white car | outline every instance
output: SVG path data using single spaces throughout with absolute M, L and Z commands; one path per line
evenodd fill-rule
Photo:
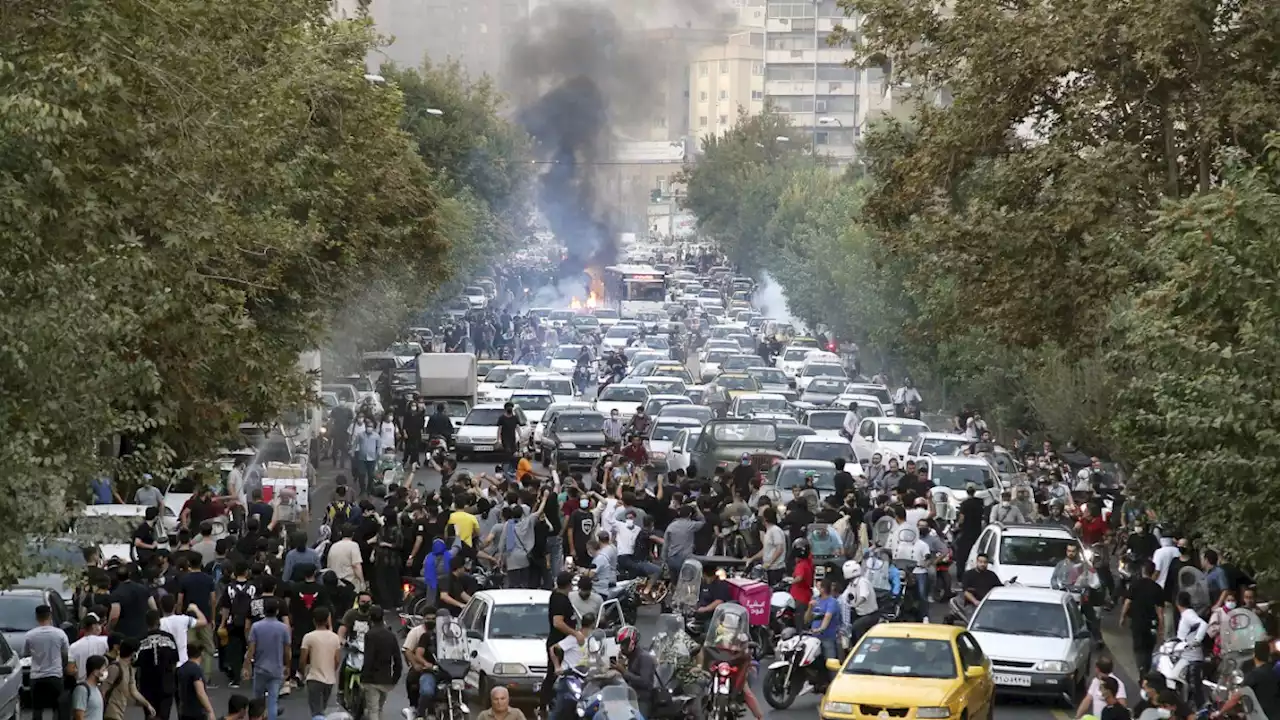
M 728 412 L 731 417 L 747 418 L 754 417 L 760 417 L 764 414 L 780 414 L 793 420 L 790 414 L 790 404 L 784 396 L 778 394 L 747 392 L 738 395 L 732 399 Z
M 544 390 L 550 392 L 554 397 L 554 402 L 563 403 L 572 401 L 577 397 L 571 378 L 557 373 L 540 373 L 530 375 L 523 389 L 528 390 Z
M 907 458 L 918 461 L 927 456 L 953 456 L 965 446 L 972 443 L 963 435 L 952 433 L 927 432 L 921 434 L 914 439 L 908 449 Z
M 513 393 L 509 399 L 514 405 L 522 410 L 530 425 L 535 427 L 542 421 L 545 411 L 557 402 L 550 390 L 526 388 Z
M 692 400 L 683 394 L 659 394 L 651 394 L 645 404 L 645 411 L 648 416 L 652 418 L 656 417 L 661 411 L 667 407 L 675 405 L 693 405 Z M 650 388 L 652 393 L 654 389 Z
M 595 402 L 596 409 L 607 416 L 616 410 L 624 421 L 634 415 L 637 407 L 642 407 L 647 401 L 650 394 L 649 388 L 639 382 L 627 382 L 611 384 L 600 391 Z
M 895 413 L 889 389 L 884 385 L 873 383 L 863 383 L 853 382 L 848 385 L 846 389 L 846 393 L 851 394 L 860 394 L 874 397 L 879 403 L 884 414 L 892 417 Z
M 471 666 L 465 678 L 467 694 L 486 699 L 494 686 L 503 686 L 507 688 L 516 703 L 536 695 L 547 670 L 547 637 L 550 631 L 548 613 L 551 591 L 543 590 L 499 589 L 475 593 L 458 618 L 466 634 Z M 619 601 L 610 599 L 601 606 L 597 625 L 606 633 L 605 653 L 610 658 L 616 658 L 618 650 L 614 635 L 624 622 Z
M 967 456 L 931 456 L 921 459 L 927 462 L 929 469 L 929 479 L 935 488 L 943 487 L 950 491 L 953 504 L 958 508 L 959 503 L 967 498 L 967 486 L 972 483 L 976 489 L 976 496 L 984 500 L 988 506 L 997 502 L 1003 489 L 1003 484 L 995 470 L 984 458 Z M 991 482 L 991 489 L 986 485 Z
M 634 379 L 634 382 L 646 386 L 652 394 L 682 395 L 687 391 L 687 386 L 681 379 L 668 376 L 655 375 L 653 376 L 643 377 Z
M 1079 540 L 1072 532 L 1063 526 L 1046 524 L 1026 525 L 1011 525 L 991 524 L 985 528 L 971 550 L 965 566 L 966 570 L 975 568 L 978 554 L 987 554 L 990 569 L 1007 585 L 1015 578 L 1019 585 L 1038 588 L 1050 588 L 1053 571 L 1057 564 L 1066 557 L 1068 545 L 1077 545 L 1081 559 L 1085 557 L 1084 549 Z
M 876 396 L 849 390 L 847 387 L 831 404 L 835 407 L 847 409 L 850 403 L 857 403 L 859 410 L 860 418 L 884 416 L 889 416 L 893 413 L 888 412 Z
M 577 365 L 577 361 L 580 355 L 583 346 L 577 345 L 561 345 L 553 352 L 549 365 L 550 369 L 558 372 L 562 372 L 571 375 L 576 371 Z M 594 353 L 592 357 L 594 361 Z
M 904 458 L 911 443 L 917 435 L 930 430 L 924 422 L 917 420 L 880 417 L 863 419 L 852 442 L 855 456 L 859 461 L 868 460 L 878 452 L 886 463 L 890 457 Z
M 702 428 L 702 423 L 694 418 L 674 416 L 657 417 L 651 426 L 646 443 L 651 464 L 661 471 L 666 471 L 674 440 L 683 431 Z
M 639 328 L 632 325 L 616 325 L 605 332 L 601 344 L 603 349 L 610 349 L 616 351 L 620 351 L 626 347 L 631 339 L 639 333 Z
M 116 557 L 126 562 L 133 561 L 133 533 L 145 519 L 147 506 L 136 504 L 101 504 L 85 506 L 74 523 L 73 535 L 79 538 L 87 538 L 99 542 L 103 561 Z M 165 548 L 169 547 L 168 536 L 177 532 L 178 514 L 167 505 L 162 506 L 162 522 L 165 532 L 156 534 L 157 546 Z
M 806 362 L 802 367 L 797 377 L 797 389 L 802 393 L 813 380 L 819 377 L 841 380 L 847 380 L 847 373 L 844 367 L 837 362 L 819 361 L 821 362 Z
M 564 328 L 578 315 L 577 311 L 565 309 L 551 311 L 546 320 L 553 328 L 560 329 Z
M 532 435 L 532 441 L 535 448 L 541 446 L 543 434 L 546 427 L 554 420 L 555 416 L 561 412 L 574 409 L 585 410 L 589 410 L 593 409 L 592 403 L 575 401 L 566 403 L 556 403 L 547 408 L 543 414 L 541 420 L 534 428 Z
M 1018 586 L 991 588 L 969 621 L 968 630 L 990 660 L 993 681 L 1000 693 L 1063 697 L 1073 707 L 1078 700 L 1077 688 L 1083 687 L 1092 675 L 1093 664 L 1092 651 L 1093 645 L 1087 622 L 1076 600 L 1067 592 Z
M 807 354 L 813 350 L 809 348 L 794 346 L 788 346 L 778 355 L 775 361 L 775 366 L 791 377 L 796 377 L 804 365 Z
M 477 398 L 479 402 L 492 402 L 491 396 L 511 375 L 526 374 L 532 370 L 531 366 L 510 364 L 493 367 L 477 385 Z M 511 393 L 505 393 L 508 397 Z
M 845 468 L 856 476 L 861 470 L 860 466 L 852 461 L 852 451 L 847 441 L 839 437 L 826 437 L 819 435 L 797 437 L 787 451 L 786 459 L 813 460 L 820 460 L 833 461 L 838 458 L 843 458 L 849 462 Z
M 720 374 L 720 369 L 723 362 L 734 354 L 740 354 L 738 350 L 715 349 L 708 352 L 700 359 L 699 364 L 700 375 L 702 381 L 708 382 Z
M 815 437 L 839 441 L 848 446 L 849 442 L 842 433 L 847 410 L 829 409 L 813 409 L 804 411 L 798 419 L 802 424 L 813 429 L 816 433 Z
M 617 310 L 610 308 L 599 308 L 591 311 L 591 314 L 598 319 L 601 326 L 605 328 L 611 328 L 620 322 L 621 316 Z
M 488 296 L 482 286 L 468 286 L 463 289 L 462 294 L 472 309 L 482 309 L 486 307 L 488 303 Z
M 679 432 L 672 442 L 667 461 L 668 471 L 684 470 L 687 472 L 691 463 L 692 453 L 702 433 L 702 426 L 698 427 L 690 427 Z
M 457 459 L 461 462 L 472 456 L 494 453 L 501 450 L 498 435 L 498 420 L 504 413 L 503 403 L 489 403 L 478 405 L 470 411 L 455 437 Z M 518 407 L 513 410 L 519 421 L 520 425 L 517 435 L 517 446 L 521 447 L 527 444 L 531 436 L 532 430 L 523 411 Z
M 509 400 L 514 392 L 524 389 L 533 375 L 533 370 L 508 374 L 505 380 L 498 384 L 495 388 L 488 392 L 479 400 L 483 403 L 503 403 Z

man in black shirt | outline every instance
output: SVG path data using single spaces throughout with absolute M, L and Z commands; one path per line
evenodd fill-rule
M 145 566 L 150 560 L 158 546 L 154 525 L 158 516 L 158 508 L 150 507 L 146 509 L 144 521 L 135 528 L 132 537 L 132 542 L 139 565 Z
M 471 597 L 466 569 L 467 558 L 455 554 L 451 559 L 450 573 L 440 580 L 438 607 L 447 611 L 454 617 L 458 617 Z
M 960 529 L 956 542 L 956 558 L 962 565 L 967 562 L 967 558 L 983 527 L 985 519 L 985 505 L 982 499 L 976 497 L 977 486 L 971 483 L 966 486 L 967 498 L 960 503 L 958 510 L 960 517 Z
M 149 610 L 158 612 L 156 603 L 149 589 L 135 579 L 136 566 L 130 564 L 118 566 L 117 571 L 118 584 L 110 597 L 111 602 L 109 620 L 110 630 L 135 639 L 141 639 L 147 632 L 146 618 Z
M 156 711 L 156 716 L 165 720 L 170 718 L 176 687 L 175 669 L 179 658 L 176 639 L 169 633 L 160 628 L 161 612 L 152 608 L 143 615 L 148 632 L 141 639 L 135 661 L 137 685 L 142 695 Z
M 577 624 L 574 609 L 569 596 L 574 574 L 568 572 L 561 572 L 556 578 L 556 586 L 550 597 L 548 606 L 549 630 L 547 641 L 548 654 L 552 647 L 570 635 L 577 635 L 580 643 L 586 639 L 575 629 Z M 540 702 L 544 708 L 549 708 L 554 695 L 555 681 L 554 663 L 548 658 L 546 674 L 540 688 Z
M 518 451 L 518 431 L 521 424 L 519 417 L 514 412 L 514 404 L 508 401 L 504 406 L 504 413 L 497 421 L 499 440 L 503 451 L 505 462 L 504 472 L 514 474 Z
M 979 554 L 976 559 L 975 568 L 965 571 L 961 579 L 962 593 L 951 600 L 950 608 L 953 613 L 963 618 L 967 618 L 970 614 L 993 588 L 1003 586 L 997 574 L 989 569 L 989 557 L 985 554 Z
M 704 621 L 708 621 L 715 609 L 723 603 L 732 602 L 732 594 L 727 582 L 719 578 L 716 573 L 716 569 L 712 565 L 703 566 L 703 576 L 701 586 L 699 591 L 698 606 L 695 611 L 696 615 Z
M 751 455 L 743 453 L 737 466 L 734 467 L 732 475 L 732 484 L 742 498 L 749 498 L 753 493 L 753 485 L 759 473 L 751 463 Z
M 855 491 L 855 481 L 851 473 L 845 470 L 846 462 L 845 458 L 836 458 L 833 462 L 837 471 L 833 479 L 835 491 L 833 496 L 838 500 L 837 504 L 843 504 L 849 495 Z
M 590 508 L 590 501 L 584 496 L 580 501 L 579 508 L 571 514 L 567 528 L 571 555 L 579 567 L 590 567 L 592 563 L 592 558 L 587 548 L 590 541 L 594 536 L 595 520 Z
M 1267 718 L 1280 718 L 1280 681 L 1277 677 L 1274 666 L 1270 659 L 1270 643 L 1264 640 L 1256 643 L 1253 650 L 1254 667 L 1245 674 L 1242 686 L 1253 690 L 1259 708 Z M 1215 719 L 1234 708 L 1240 701 L 1241 694 L 1238 690 L 1211 717 Z
M 408 409 L 403 422 L 405 451 L 402 463 L 407 466 L 411 463 L 418 463 L 423 449 L 423 435 L 427 420 L 424 406 L 416 400 Z
M 1120 619 L 1121 625 L 1131 621 L 1131 631 L 1135 657 L 1139 666 L 1140 673 L 1144 674 L 1149 670 L 1151 658 L 1158 638 L 1164 637 L 1164 617 L 1163 606 L 1166 593 L 1156 580 L 1158 573 L 1154 563 L 1149 559 L 1142 562 L 1142 574 L 1131 583 L 1128 595 L 1123 605 Z

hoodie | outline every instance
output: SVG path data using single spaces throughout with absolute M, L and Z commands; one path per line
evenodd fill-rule
M 427 555 L 423 565 L 423 579 L 428 588 L 433 591 L 438 591 L 439 579 L 440 575 L 449 572 L 451 567 L 451 555 L 444 541 L 437 537 L 433 542 L 431 552 Z

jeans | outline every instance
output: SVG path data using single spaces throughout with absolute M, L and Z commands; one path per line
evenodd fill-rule
M 559 536 L 546 538 L 546 557 L 549 558 L 549 571 L 542 580 L 541 586 L 545 589 L 554 589 L 555 578 L 563 568 L 563 563 L 564 557 L 562 540 Z
M 661 569 L 658 565 L 646 561 L 638 560 L 635 555 L 623 555 L 618 557 L 618 569 L 621 571 L 631 573 L 638 577 L 656 578 L 660 575 Z
M 428 707 L 430 708 L 435 698 L 437 686 L 436 678 L 432 672 L 426 672 L 421 675 L 418 682 L 417 716 L 421 718 L 426 716 Z
M 266 720 L 277 720 L 279 692 L 282 684 L 282 678 L 260 671 L 255 670 L 252 677 L 253 681 L 252 689 L 254 697 L 265 697 L 267 704 L 267 711 Z
M 334 685 L 314 680 L 306 680 L 306 696 L 311 717 L 323 716 L 328 705 L 334 689 Z
M 821 642 L 822 652 L 825 659 L 844 660 L 840 649 L 839 636 L 833 636 L 831 637 L 824 637 L 820 638 Z
M 913 573 L 913 577 L 916 587 L 916 594 L 919 602 L 919 606 L 922 616 L 927 617 L 930 604 L 930 575 L 927 573 Z
M 380 720 L 387 697 L 392 690 L 392 686 L 372 684 L 366 684 L 362 686 L 365 703 L 365 716 L 371 720 Z M 270 716 L 267 720 L 274 720 Z
M 246 643 L 243 633 L 243 623 L 239 624 L 239 629 L 233 629 L 237 624 L 234 619 L 229 622 L 229 632 L 227 642 L 220 656 L 226 664 L 224 669 L 228 676 L 230 684 L 240 684 L 246 649 Z

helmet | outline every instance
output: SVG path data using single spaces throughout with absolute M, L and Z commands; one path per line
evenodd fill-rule
M 793 553 L 796 558 L 801 558 L 808 557 L 810 553 L 810 547 L 808 541 L 804 538 L 798 538 L 793 542 L 792 547 Z
M 861 574 L 861 565 L 855 560 L 848 560 L 843 565 L 843 576 L 846 581 L 850 581 L 858 578 Z
M 634 626 L 624 626 L 617 631 L 616 638 L 620 653 L 624 655 L 630 655 L 638 647 L 639 641 L 639 632 Z

